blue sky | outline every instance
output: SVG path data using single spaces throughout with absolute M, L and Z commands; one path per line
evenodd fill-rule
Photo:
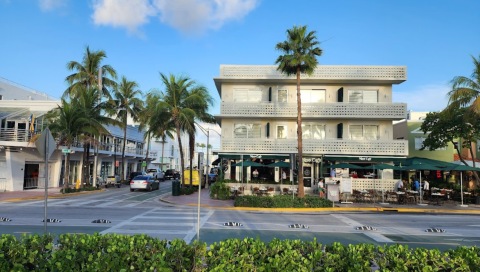
M 382 1 L 378 0 L 362 1 L 222 0 L 0 0 L 0 76 L 57 97 L 66 89 L 65 78 L 69 73 L 64 66 L 72 59 L 80 62 L 85 46 L 105 50 L 108 57 L 105 62 L 113 66 L 119 74 L 138 82 L 142 91 L 161 87 L 158 73 L 184 73 L 209 88 L 214 98 L 219 100 L 212 78 L 219 75 L 219 64 L 273 64 L 278 54 L 274 49 L 275 43 L 285 40 L 285 31 L 294 25 L 307 24 L 311 30 L 316 30 L 324 52 L 318 61 L 323 65 L 406 65 L 408 69 L 408 81 L 394 87 L 394 101 L 408 102 L 410 110 L 421 111 L 441 110 L 446 104 L 445 93 L 449 90 L 448 82 L 456 75 L 470 76 L 473 67 L 470 55 L 480 56 L 480 0 L 439 1 L 427 0 Z M 212 110 L 214 114 L 220 112 L 218 103 Z

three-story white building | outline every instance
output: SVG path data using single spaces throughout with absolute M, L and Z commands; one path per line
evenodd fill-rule
M 318 66 L 311 76 L 301 75 L 301 86 L 303 148 L 304 160 L 303 167 L 305 187 L 310 187 L 315 179 L 328 175 L 328 170 L 323 166 L 339 162 L 373 163 L 380 162 L 388 163 L 408 156 L 408 141 L 393 139 L 393 128 L 392 121 L 407 118 L 407 103 L 392 103 L 392 86 L 407 81 L 407 70 L 405 66 Z M 255 168 L 246 168 L 243 174 L 238 167 L 231 167 L 234 163 L 247 158 L 264 164 L 276 162 L 280 160 L 289 161 L 289 154 L 297 154 L 297 89 L 295 76 L 287 76 L 277 71 L 277 66 L 269 65 L 220 65 L 220 76 L 214 79 L 221 101 L 220 114 L 215 116 L 222 130 L 221 144 L 218 154 L 229 167 L 225 174 L 225 178 L 240 180 L 242 175 L 249 181 Z M 285 169 L 262 167 L 259 178 L 280 180 L 282 171 L 286 172 L 288 180 L 293 179 Z

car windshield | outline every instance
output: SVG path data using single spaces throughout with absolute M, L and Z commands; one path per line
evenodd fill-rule
M 133 179 L 136 180 L 146 180 L 150 177 L 146 176 L 145 176 L 139 175 L 141 176 L 137 176 Z

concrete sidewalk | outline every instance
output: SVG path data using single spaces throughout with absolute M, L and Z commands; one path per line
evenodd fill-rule
M 461 207 L 456 203 L 452 203 L 448 202 L 444 203 L 440 206 L 436 206 L 432 203 L 426 206 L 414 205 L 400 205 L 396 204 L 380 205 L 379 203 L 369 204 L 360 203 L 344 204 L 334 203 L 334 207 L 328 208 L 260 208 L 238 207 L 234 207 L 234 200 L 216 200 L 209 197 L 209 189 L 202 189 L 201 194 L 201 206 L 206 208 L 219 209 L 249 210 L 264 211 L 290 212 L 293 211 L 310 211 L 314 212 L 323 211 L 362 211 L 385 212 L 409 212 L 432 213 L 451 213 L 480 214 L 480 205 L 471 204 L 467 207 Z M 196 206 L 198 205 L 198 194 L 197 192 L 191 195 L 172 196 L 171 194 L 165 196 L 160 199 L 161 201 L 177 205 Z
M 44 199 L 45 195 L 45 189 L 31 189 L 29 190 L 9 192 L 0 192 L 0 201 L 20 201 L 27 200 Z M 63 194 L 59 191 L 64 187 L 59 187 L 57 188 L 48 188 L 48 198 L 55 198 L 66 197 L 84 194 L 96 193 L 103 192 L 103 190 L 93 191 L 88 191 L 75 193 Z

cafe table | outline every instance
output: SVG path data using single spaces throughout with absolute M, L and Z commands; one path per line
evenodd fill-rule
M 431 195 L 436 197 L 436 203 L 433 205 L 441 206 L 441 204 L 439 202 L 439 197 L 443 197 L 444 195 L 445 194 L 437 193 L 432 193 Z

